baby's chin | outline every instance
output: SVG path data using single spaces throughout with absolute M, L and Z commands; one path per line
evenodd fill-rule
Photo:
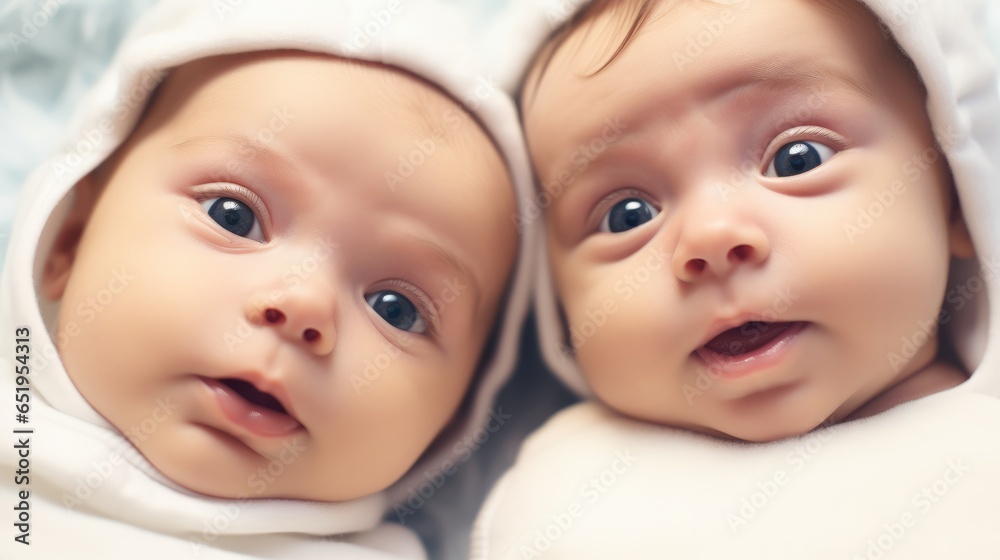
M 816 430 L 826 428 L 830 423 L 825 419 L 798 418 L 793 420 L 784 422 L 758 422 L 750 421 L 736 425 L 718 426 L 717 427 L 693 425 L 688 429 L 725 440 L 738 442 L 757 443 L 770 443 L 805 436 Z
M 816 417 L 796 416 L 791 418 L 766 418 L 718 419 L 676 419 L 669 421 L 648 418 L 642 419 L 665 427 L 686 430 L 726 441 L 752 443 L 768 443 L 805 436 L 817 430 L 822 429 L 836 422 L 829 416 L 820 418 Z
M 229 500 L 262 499 L 275 499 L 335 503 L 347 502 L 378 493 L 391 486 L 392 482 L 370 486 L 334 485 L 326 488 L 315 485 L 300 486 L 296 485 L 280 485 L 272 483 L 284 473 L 273 476 L 263 470 L 250 477 L 247 485 L 220 484 L 214 481 L 207 480 L 189 472 L 180 472 L 173 470 L 170 465 L 157 466 L 153 464 L 160 474 L 175 484 L 190 492 L 204 497 Z
M 202 426 L 193 427 L 189 425 L 164 425 L 144 441 L 132 442 L 136 448 L 160 475 L 174 484 L 200 496 L 229 500 L 256 499 L 281 499 L 323 502 L 345 502 L 378 493 L 396 482 L 401 476 L 391 476 L 368 469 L 361 475 L 354 473 L 333 473 L 319 478 L 309 466 L 317 458 L 308 454 L 307 444 L 298 439 L 286 442 L 287 453 L 280 453 L 269 461 L 255 457 L 249 460 L 237 459 L 251 452 L 234 438 Z M 206 448 L 214 448 L 216 452 L 206 451 Z M 229 454 L 222 448 L 230 448 Z
M 814 430 L 816 426 L 808 429 L 791 429 L 750 431 L 734 430 L 735 434 L 730 434 L 716 431 L 713 435 L 721 439 L 739 442 L 754 443 L 759 443 L 763 444 L 782 441 L 783 440 L 803 436 Z

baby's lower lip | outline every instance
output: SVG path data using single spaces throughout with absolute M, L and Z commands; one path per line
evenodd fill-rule
M 214 394 L 217 402 L 226 418 L 235 424 L 256 435 L 264 437 L 278 437 L 290 434 L 303 427 L 296 419 L 289 415 L 272 409 L 249 402 L 231 388 L 215 379 L 202 378 Z
M 765 343 L 747 352 L 738 352 L 734 353 L 714 351 L 706 345 L 695 350 L 695 354 L 701 358 L 711 370 L 726 378 L 736 378 L 752 374 L 777 364 L 784 356 L 797 337 L 809 324 L 805 322 L 789 322 L 791 323 L 773 324 L 773 328 L 781 329 L 779 333 Z

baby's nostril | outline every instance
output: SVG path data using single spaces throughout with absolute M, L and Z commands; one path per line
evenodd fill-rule
M 311 328 L 307 328 L 303 334 L 304 339 L 308 342 L 312 342 L 320 337 L 320 333 L 316 330 Z
M 275 324 L 281 323 L 284 319 L 284 316 L 282 312 L 276 309 L 269 308 L 264 311 L 264 315 L 265 319 L 268 323 Z
M 703 272 L 707 265 L 707 263 L 704 259 L 696 258 L 697 259 L 692 259 L 687 262 L 686 266 L 690 272 L 695 273 L 699 273 Z
M 737 261 L 742 261 L 746 260 L 751 257 L 753 250 L 751 246 L 743 244 L 745 245 L 740 245 L 731 249 L 731 253 Z

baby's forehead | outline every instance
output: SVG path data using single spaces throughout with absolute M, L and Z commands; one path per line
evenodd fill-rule
M 432 135 L 435 129 L 442 129 L 445 125 L 445 115 L 449 112 L 465 112 L 463 108 L 442 90 L 418 77 L 400 70 L 386 67 L 382 71 L 373 73 L 365 71 L 362 67 L 358 67 L 358 78 L 370 81 L 373 95 L 377 97 L 376 102 L 383 107 L 387 115 L 404 127 L 410 127 L 421 136 Z
M 414 135 L 420 139 L 442 144 L 461 158 L 476 156 L 476 152 L 485 150 L 501 155 L 491 135 L 466 105 L 435 84 L 403 70 L 389 68 L 373 77 L 373 95 L 377 96 L 387 115 L 402 133 Z
M 227 110 L 235 103 L 252 103 L 258 106 L 272 104 L 277 107 L 283 104 L 289 89 L 297 87 L 315 87 L 313 94 L 328 97 L 329 109 L 334 104 L 349 104 L 348 112 L 367 116 L 369 122 L 352 124 L 359 134 L 378 130 L 386 137 L 411 138 L 413 146 L 432 146 L 463 160 L 467 159 L 493 167 L 493 161 L 503 156 L 491 137 L 469 108 L 433 82 L 397 67 L 300 51 L 262 51 L 212 57 L 189 62 L 175 69 L 157 92 L 153 104 L 168 107 L 163 113 L 170 115 L 173 122 L 196 97 L 195 111 L 210 113 L 212 120 L 230 119 L 234 128 L 251 119 L 265 122 L 251 113 Z M 285 86 L 283 82 L 289 81 L 289 64 L 300 69 L 294 86 Z M 335 74 L 338 80 L 332 85 L 318 76 Z M 318 115 L 304 114 L 305 119 L 311 120 Z M 186 119 L 196 123 L 200 118 Z M 343 95 L 346 88 L 353 92 Z M 248 86 L 253 93 L 247 96 Z

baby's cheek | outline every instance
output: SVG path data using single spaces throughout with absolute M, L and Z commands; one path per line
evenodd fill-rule
M 658 306 L 638 290 L 631 288 L 626 284 L 614 281 L 588 287 L 575 301 L 567 299 L 567 310 L 569 343 L 576 349 L 578 357 L 584 369 L 593 371 L 616 370 L 634 363 L 639 363 L 656 348 L 656 332 L 663 332 L 665 328 L 654 311 Z

